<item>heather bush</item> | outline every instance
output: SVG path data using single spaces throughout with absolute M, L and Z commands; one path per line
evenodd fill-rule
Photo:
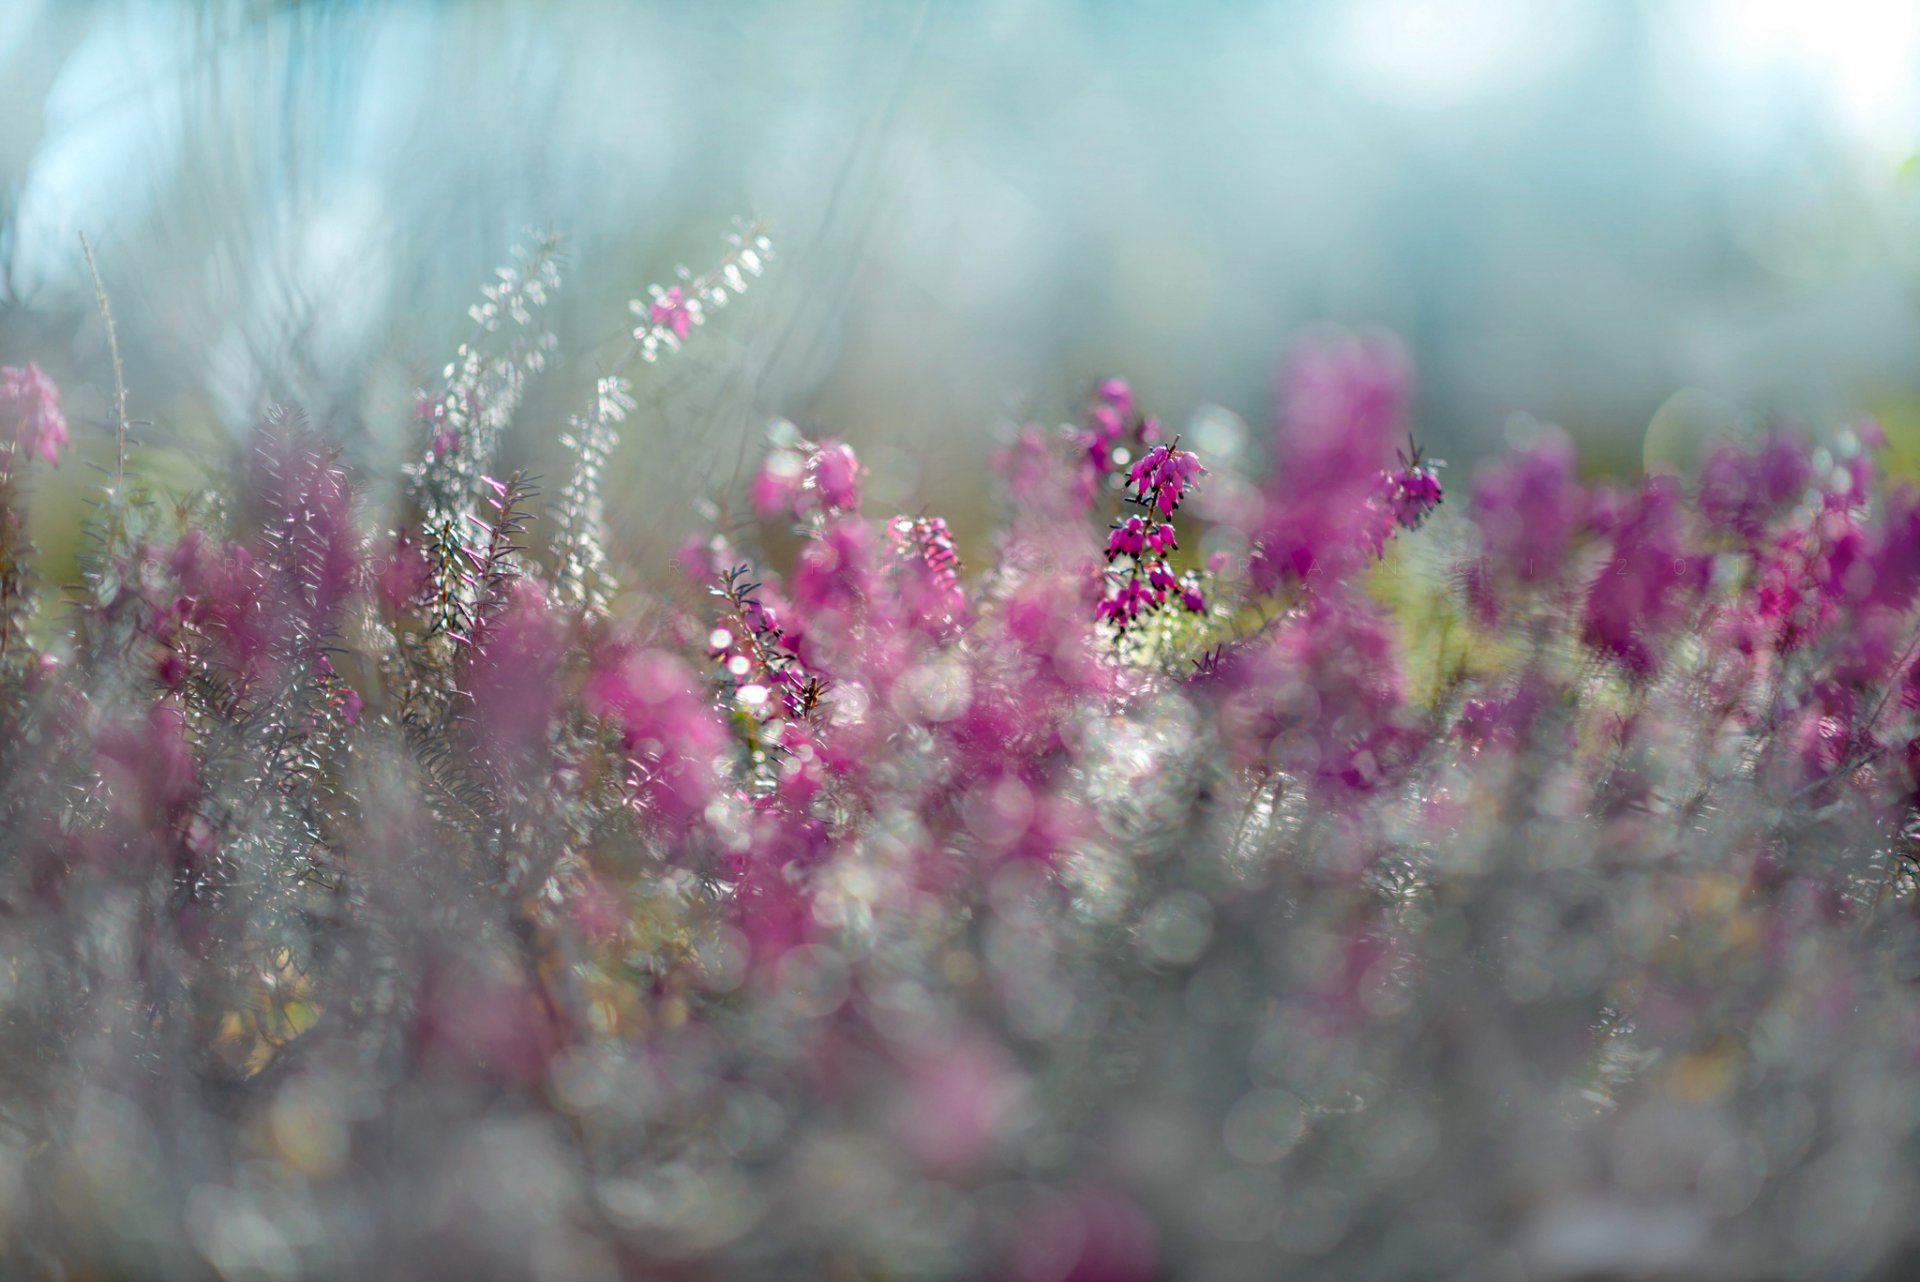
M 1920 495 L 1882 474 L 1873 426 L 1721 443 L 1694 477 L 1591 481 L 1555 430 L 1484 466 L 1451 504 L 1412 434 L 1409 361 L 1387 335 L 1312 332 L 1281 362 L 1273 427 L 1253 462 L 1205 459 L 1115 378 L 1095 385 L 1071 425 L 1015 431 L 991 462 L 1005 499 L 999 531 L 956 533 L 930 512 L 873 511 L 855 449 L 780 421 L 751 477 L 660 573 L 617 576 L 601 485 L 649 362 L 670 358 L 768 265 L 766 235 L 742 227 L 716 267 L 646 294 L 624 358 L 589 376 L 562 363 L 539 318 L 561 275 L 550 239 L 499 272 L 437 385 L 421 392 L 400 507 L 387 513 L 294 408 L 267 413 L 217 490 L 172 499 L 146 486 L 122 387 L 81 581 L 51 603 L 25 538 L 24 504 L 71 434 L 55 386 L 31 363 L 0 375 L 0 1238 L 10 1276 L 199 1278 L 1002 1278 L 1024 1282 L 1221 1278 L 1903 1277 L 1920 1264 L 1920 1086 L 1915 802 L 1920 793 Z M 571 473 L 550 497 L 496 461 L 531 378 L 577 383 Z

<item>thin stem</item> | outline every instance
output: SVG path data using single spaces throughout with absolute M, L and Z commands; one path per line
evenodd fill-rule
M 106 289 L 88 238 L 83 231 L 78 233 L 85 261 L 94 287 L 98 309 L 104 324 L 113 371 L 115 391 L 114 416 L 116 439 L 113 492 L 117 498 L 123 485 L 129 420 L 127 413 L 127 396 L 122 359 L 117 338 L 117 328 Z

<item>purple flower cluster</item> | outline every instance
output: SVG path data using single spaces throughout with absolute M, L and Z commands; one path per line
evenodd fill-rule
M 59 451 L 68 441 L 68 424 L 61 410 L 58 388 L 35 363 L 30 362 L 24 367 L 0 367 L 0 441 L 7 445 L 8 453 L 0 462 L 0 473 L 10 469 L 12 451 L 17 450 L 38 456 L 49 464 L 57 463 Z
M 1156 419 L 1131 416 L 1132 392 L 1123 380 L 1111 379 L 1097 387 L 1086 428 L 1079 438 L 1088 453 L 1081 466 L 1082 485 L 1096 489 L 1132 456 L 1131 448 L 1142 451 L 1124 474 L 1123 500 L 1141 512 L 1120 517 L 1111 528 L 1105 551 L 1107 567 L 1101 574 L 1101 596 L 1096 611 L 1098 618 L 1122 633 L 1171 603 L 1194 615 L 1204 615 L 1207 608 L 1203 587 L 1195 570 L 1176 575 L 1169 559 L 1179 546 L 1176 530 L 1169 519 L 1204 471 L 1194 453 L 1178 449 L 1178 441 L 1155 443 L 1160 433 Z
M 557 507 L 491 457 L 526 372 L 551 346 L 504 323 L 477 338 L 423 402 L 409 483 L 389 508 L 296 415 L 272 414 L 229 466 L 223 494 L 161 502 L 134 481 L 100 497 L 78 586 L 49 610 L 25 539 L 20 459 L 59 453 L 58 395 L 33 366 L 6 372 L 0 600 L 0 1271 L 28 1276 L 912 1277 L 1131 1281 L 1170 1276 L 1905 1276 L 1920 1243 L 1896 1193 L 1914 1184 L 1920 994 L 1920 502 L 1869 428 L 1725 443 L 1690 477 L 1583 478 L 1571 439 L 1553 429 L 1481 467 L 1455 505 L 1411 439 L 1410 363 L 1389 337 L 1315 332 L 1283 361 L 1273 423 L 1249 465 L 1184 450 L 1116 379 L 1098 384 L 1078 424 L 1019 429 L 994 459 L 1006 520 L 979 541 L 936 516 L 887 513 L 854 447 L 777 422 L 760 466 L 681 549 L 672 588 L 616 590 L 591 508 L 618 438 L 576 436 L 585 461 Z M 722 271 L 657 292 L 635 342 L 682 340 L 727 281 Z M 636 403 L 602 372 L 596 422 Z

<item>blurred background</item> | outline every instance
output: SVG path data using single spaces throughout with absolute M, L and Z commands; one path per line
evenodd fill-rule
M 78 440 L 102 443 L 108 365 L 76 232 L 92 238 L 120 325 L 133 406 L 157 467 L 185 485 L 273 400 L 298 403 L 380 476 L 415 447 L 412 405 L 470 327 L 465 308 L 529 227 L 567 234 L 566 292 L 550 311 L 564 361 L 534 388 L 508 451 L 551 476 L 564 466 L 552 439 L 623 345 L 629 297 L 718 258 L 735 214 L 768 221 L 778 253 L 771 273 L 677 357 L 643 370 L 610 506 L 631 547 L 651 547 L 693 523 L 692 503 L 740 475 L 771 415 L 853 440 L 876 470 L 877 506 L 933 507 L 975 532 L 992 510 L 984 452 L 1010 420 L 1068 418 L 1096 375 L 1124 372 L 1173 427 L 1203 423 L 1220 450 L 1266 422 L 1273 362 L 1291 334 L 1315 319 L 1398 330 L 1417 359 L 1422 442 L 1461 470 L 1537 418 L 1565 425 L 1597 468 L 1626 471 L 1714 429 L 1778 416 L 1816 426 L 1872 410 L 1902 443 L 1915 436 L 1920 339 L 1920 6 L 1906 0 L 1235 0 L 1170 5 L 1118 0 L 784 0 L 780 3 L 372 3 L 242 0 L 190 4 L 7 0 L 0 7 L 0 360 L 37 360 L 65 385 Z M 56 558 L 68 545 L 84 469 L 63 466 L 35 523 Z

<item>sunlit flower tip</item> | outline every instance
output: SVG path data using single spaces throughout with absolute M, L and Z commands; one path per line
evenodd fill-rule
M 749 486 L 749 498 L 757 514 L 765 519 L 784 512 L 790 514 L 802 487 L 804 460 L 792 450 L 775 450 L 770 453 L 755 474 Z
M 1193 479 L 1204 471 L 1195 455 L 1168 444 L 1152 447 L 1129 471 L 1129 481 L 1139 500 L 1151 504 L 1163 517 L 1170 514 L 1182 500 Z
M 1418 529 L 1432 510 L 1442 502 L 1443 492 L 1437 476 L 1430 465 L 1420 461 L 1417 456 L 1404 464 L 1399 470 L 1382 473 L 1380 487 L 1386 507 L 1394 522 L 1401 527 L 1410 530 Z
M 498 496 L 504 498 L 508 492 L 508 487 L 503 483 L 494 477 L 484 475 L 479 479 Z
M 695 319 L 694 307 L 685 299 L 682 288 L 675 286 L 656 293 L 654 300 L 649 310 L 649 319 L 653 325 L 666 327 L 672 331 L 676 337 L 684 339 Z
M 58 388 L 35 363 L 30 362 L 24 367 L 0 367 L 0 439 L 10 439 L 21 449 L 37 454 L 49 464 L 57 463 L 59 450 L 68 441 L 68 424 L 61 410 Z
M 828 442 L 822 444 L 812 458 L 812 480 L 817 493 L 829 507 L 843 510 L 858 507 L 860 500 L 859 484 L 863 469 L 853 449 L 843 442 Z

